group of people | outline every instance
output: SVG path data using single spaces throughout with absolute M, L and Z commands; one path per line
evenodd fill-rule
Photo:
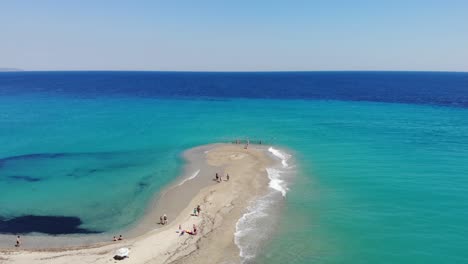
M 196 205 L 198 206 L 194 208 L 193 212 L 193 216 L 198 216 L 200 214 L 201 210 L 201 209 L 200 205 Z
M 218 183 L 222 182 L 222 176 L 217 173 L 216 172 L 215 179 Z M 226 176 L 226 181 L 229 181 L 230 177 L 228 173 Z
M 244 149 L 248 149 L 249 143 L 250 145 L 250 140 L 248 139 L 247 138 L 246 143 L 244 147 Z M 235 142 L 236 145 L 241 144 L 242 141 L 238 139 L 236 139 Z M 262 144 L 260 139 L 259 144 Z
M 162 215 L 164 216 L 160 216 L 160 224 L 162 225 L 166 225 L 168 222 L 168 218 L 166 214 Z
M 16 242 L 15 247 L 20 247 L 21 245 L 21 237 L 18 235 L 16 239 Z M 113 241 L 119 241 L 123 240 L 123 236 L 121 235 L 120 234 L 118 238 L 115 236 L 113 236 Z
M 19 234 L 16 239 L 16 242 L 15 247 L 20 247 L 21 243 L 21 240 Z
M 122 235 L 119 235 L 118 239 L 116 236 L 113 237 L 113 241 L 119 241 L 123 240 L 123 239 Z
M 242 143 L 242 140 L 236 139 L 234 142 L 234 144 L 238 145 Z M 262 144 L 262 140 L 258 140 L 258 144 L 262 145 L 260 144 Z M 248 139 L 244 141 L 247 143 L 250 143 L 250 140 Z M 257 142 L 256 140 L 255 142 Z

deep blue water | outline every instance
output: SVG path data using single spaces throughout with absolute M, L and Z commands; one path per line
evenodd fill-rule
M 14 73 L 0 73 L 0 96 L 36 93 L 89 98 L 98 97 L 121 97 L 132 96 L 150 98 L 262 98 L 285 99 L 315 99 L 357 101 L 366 101 L 423 104 L 443 105 L 463 107 L 468 107 L 468 73 L 444 72 L 276 72 L 238 73 L 156 72 L 16 72 Z

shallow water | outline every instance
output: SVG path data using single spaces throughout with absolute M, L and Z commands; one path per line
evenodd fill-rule
M 157 98 L 153 96 L 133 96 L 130 85 L 120 96 L 105 96 L 92 90 L 50 93 L 46 88 L 36 89 L 22 85 L 14 94 L 5 92 L 16 84 L 10 80 L 7 87 L 3 78 L 0 100 L 0 213 L 3 221 L 26 215 L 77 217 L 84 223 L 78 227 L 91 231 L 111 231 L 126 227 L 142 216 L 152 196 L 181 173 L 181 152 L 189 147 L 214 142 L 226 142 L 238 138 L 262 139 L 263 143 L 291 150 L 297 175 L 289 184 L 285 198 L 276 189 L 276 199 L 281 199 L 281 217 L 275 220 L 273 238 L 264 240 L 253 250 L 257 263 L 467 263 L 468 223 L 468 109 L 436 106 L 437 100 L 421 99 L 427 105 L 392 103 L 378 102 L 221 98 L 190 97 L 186 98 Z M 448 98 L 465 98 L 468 90 L 458 86 Z M 404 98 L 404 90 L 392 90 L 391 98 Z M 53 82 L 54 89 L 68 81 Z M 459 101 L 454 101 L 457 106 L 464 105 Z

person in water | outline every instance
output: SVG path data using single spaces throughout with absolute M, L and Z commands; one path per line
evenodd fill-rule
M 19 234 L 16 239 L 16 242 L 15 247 L 20 247 L 21 243 Z
M 123 240 L 122 234 L 121 236 L 120 234 L 118 240 Z
M 116 236 L 113 236 L 113 241 L 117 241 L 117 240 Z

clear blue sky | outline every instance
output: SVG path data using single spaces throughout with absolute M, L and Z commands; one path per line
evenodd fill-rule
M 182 1 L 173 0 L 159 1 L 96 1 L 0 0 L 0 67 L 13 67 L 31 70 L 180 70 L 203 71 L 310 70 L 435 70 L 468 71 L 468 0 L 456 1 L 406 0 L 370 1 L 337 1 L 333 0 L 315 1 L 243 1 L 204 0 Z

